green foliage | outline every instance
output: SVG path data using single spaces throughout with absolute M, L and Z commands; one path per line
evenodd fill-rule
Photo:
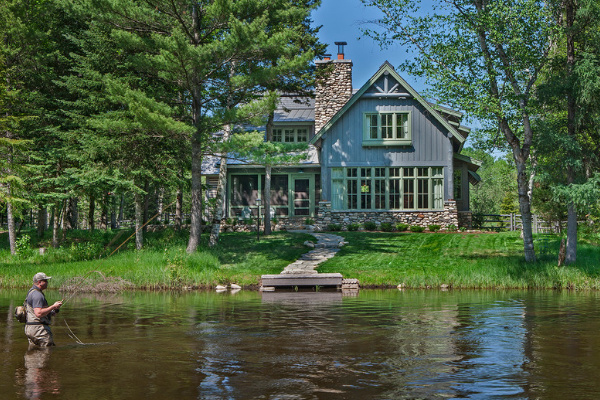
M 380 227 L 381 231 L 386 232 L 392 232 L 394 229 L 393 224 L 388 222 L 384 222 L 380 224 Z
M 416 225 L 411 225 L 410 227 L 410 231 L 414 233 L 420 233 L 425 231 L 425 227 Z
M 441 228 L 441 226 L 436 224 L 431 224 L 433 225 L 428 225 L 428 230 L 431 232 L 438 232 Z
M 400 232 L 408 231 L 409 225 L 404 223 L 399 223 L 397 224 L 396 225 L 396 230 Z
M 447 227 L 447 230 L 451 232 L 456 232 L 457 230 L 457 226 L 453 224 L 449 224 Z
M 21 257 L 25 257 L 30 254 L 31 246 L 31 238 L 28 234 L 24 234 L 16 240 L 16 254 Z
M 342 230 L 342 226 L 339 224 L 331 223 L 333 224 L 328 224 L 327 229 L 329 231 L 340 231 Z
M 311 218 L 306 218 L 304 222 L 306 226 L 307 225 L 312 225 L 314 224 L 314 220 Z
M 368 231 L 373 231 L 377 229 L 377 225 L 375 222 L 371 221 L 365 221 L 363 224 L 364 229 Z
M 356 223 L 351 223 L 347 225 L 347 230 L 350 231 L 358 231 L 360 227 L 360 224 Z

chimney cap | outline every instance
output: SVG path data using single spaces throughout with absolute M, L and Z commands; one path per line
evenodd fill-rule
M 347 42 L 343 41 L 337 41 L 339 42 L 334 42 L 335 45 L 347 45 Z

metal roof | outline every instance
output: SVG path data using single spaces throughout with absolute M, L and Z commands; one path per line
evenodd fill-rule
M 307 97 L 301 97 L 290 95 L 282 95 L 280 98 L 280 102 L 275 112 L 274 119 L 274 123 L 297 122 L 314 122 L 315 118 L 314 107 L 314 99 Z

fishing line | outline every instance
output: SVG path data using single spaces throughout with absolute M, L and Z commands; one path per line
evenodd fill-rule
M 82 277 L 77 284 L 77 288 L 63 301 L 63 305 L 67 302 L 71 300 L 83 287 L 83 283 L 95 272 L 102 276 L 106 281 L 106 277 L 99 271 L 95 270 L 91 270 Z M 142 229 L 147 225 L 153 220 L 161 214 L 161 212 L 158 212 L 146 222 L 124 241 L 112 252 L 107 256 L 107 258 L 113 255 L 117 251 Z M 78 344 L 85 345 L 73 332 L 64 318 L 63 320 L 69 331 L 68 336 L 74 340 Z M 177 199 L 165 207 L 165 209 L 169 209 L 171 206 L 177 202 Z

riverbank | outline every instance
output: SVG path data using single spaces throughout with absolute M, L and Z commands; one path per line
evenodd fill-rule
M 35 272 L 42 271 L 54 277 L 51 286 L 55 288 L 77 285 L 85 277 L 84 284 L 92 286 L 105 282 L 108 288 L 159 289 L 212 288 L 220 284 L 235 283 L 250 289 L 257 289 L 261 275 L 279 273 L 289 264 L 311 249 L 304 245 L 304 241 L 316 241 L 310 234 L 277 232 L 268 237 L 260 237 L 260 242 L 253 233 L 222 233 L 219 245 L 216 249 L 207 249 L 205 241 L 197 253 L 186 255 L 187 233 L 168 230 L 147 233 L 145 248 L 140 251 L 134 250 L 131 241 L 110 255 L 132 232 L 125 231 L 71 231 L 60 249 L 47 248 L 48 239 L 32 240 L 29 246 L 22 246 L 20 255 L 11 257 L 6 246 L 6 234 L 0 235 L 3 246 L 0 250 L 0 288 L 27 288 Z M 557 268 L 556 259 L 560 238 L 554 236 L 536 237 L 536 249 L 539 260 L 532 264 L 524 263 L 522 255 L 522 242 L 517 233 L 420 233 L 338 232 L 348 243 L 332 258 L 319 266 L 318 271 L 324 273 L 338 272 L 346 278 L 357 278 L 363 287 L 446 288 L 554 289 L 559 288 L 600 290 L 600 245 L 580 239 L 577 263 L 573 266 Z M 39 247 L 45 248 L 45 253 L 40 255 Z

